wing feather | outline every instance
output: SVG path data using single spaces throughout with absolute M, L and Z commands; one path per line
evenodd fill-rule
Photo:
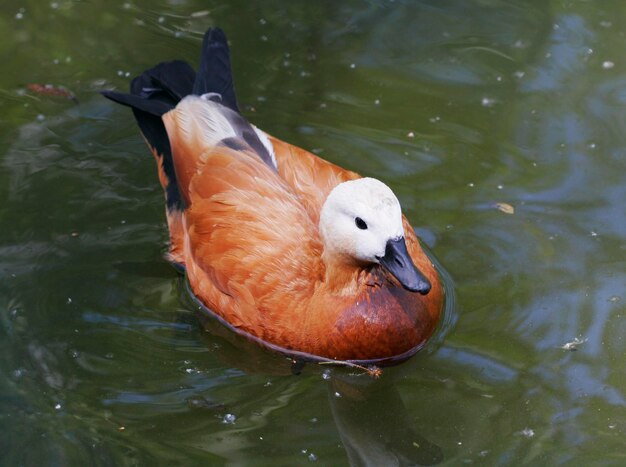
M 190 185 L 190 204 L 185 213 L 187 235 L 186 260 L 190 282 L 194 291 L 204 295 L 199 297 L 217 312 L 227 314 L 230 322 L 262 337 L 270 337 L 265 333 L 281 333 L 283 329 L 293 329 L 293 323 L 284 322 L 293 314 L 284 313 L 284 303 L 300 303 L 303 309 L 312 295 L 316 280 L 321 279 L 321 246 L 318 230 L 298 197 L 253 151 L 238 151 L 222 146 L 217 146 L 203 155 L 207 162 L 193 178 Z M 271 323 L 271 328 L 265 329 L 265 323 Z M 228 308 L 220 308 L 226 301 Z M 297 300 L 299 293 L 303 300 Z

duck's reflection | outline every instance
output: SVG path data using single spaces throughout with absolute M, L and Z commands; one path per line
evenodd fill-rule
M 350 462 L 354 466 L 388 466 L 433 465 L 443 461 L 443 454 L 441 449 L 416 432 L 415 421 L 407 410 L 395 384 L 391 378 L 385 377 L 376 380 L 367 376 L 343 375 L 335 371 L 329 381 L 329 401 L 334 420 Z

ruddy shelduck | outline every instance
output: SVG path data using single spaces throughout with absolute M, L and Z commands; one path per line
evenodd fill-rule
M 224 33 L 215 27 L 205 34 L 198 73 L 183 61 L 164 62 L 133 79 L 129 95 L 106 90 L 104 96 L 130 107 L 157 162 L 160 182 L 165 192 L 170 240 L 169 259 L 184 271 L 194 297 L 229 327 L 263 345 L 298 358 L 342 360 L 382 364 L 404 360 L 420 349 L 435 329 L 443 306 L 444 292 L 436 270 L 402 212 L 399 201 L 390 188 L 374 178 L 365 178 L 269 135 L 249 123 L 239 111 L 233 85 L 228 44 Z

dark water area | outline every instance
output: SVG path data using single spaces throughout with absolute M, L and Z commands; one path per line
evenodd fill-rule
M 626 461 L 626 74 L 626 3 L 619 1 L 472 1 L 224 2 L 185 0 L 116 2 L 8 0 L 0 4 L 0 52 L 4 65 L 0 80 L 0 465 L 461 465 L 623 465 Z M 162 197 L 153 161 L 128 110 L 104 100 L 98 91 L 127 88 L 131 78 L 159 61 L 182 58 L 196 65 L 203 31 L 218 25 L 229 35 L 238 97 L 245 116 L 261 129 L 345 167 L 385 181 L 398 195 L 406 215 L 446 270 L 451 297 L 445 320 L 428 346 L 405 364 L 385 369 L 380 380 L 350 370 L 309 365 L 296 377 L 285 359 L 242 341 L 218 326 L 204 327 L 182 279 L 163 258 L 167 239 Z M 29 88 L 30 84 L 52 84 L 75 97 L 49 95 Z

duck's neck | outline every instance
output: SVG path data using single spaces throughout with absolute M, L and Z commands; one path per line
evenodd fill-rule
M 343 255 L 337 255 L 324 251 L 322 257 L 325 266 L 324 283 L 328 290 L 332 293 L 338 295 L 353 295 L 357 294 L 362 285 L 364 278 L 367 274 L 367 268 L 354 260 Z

